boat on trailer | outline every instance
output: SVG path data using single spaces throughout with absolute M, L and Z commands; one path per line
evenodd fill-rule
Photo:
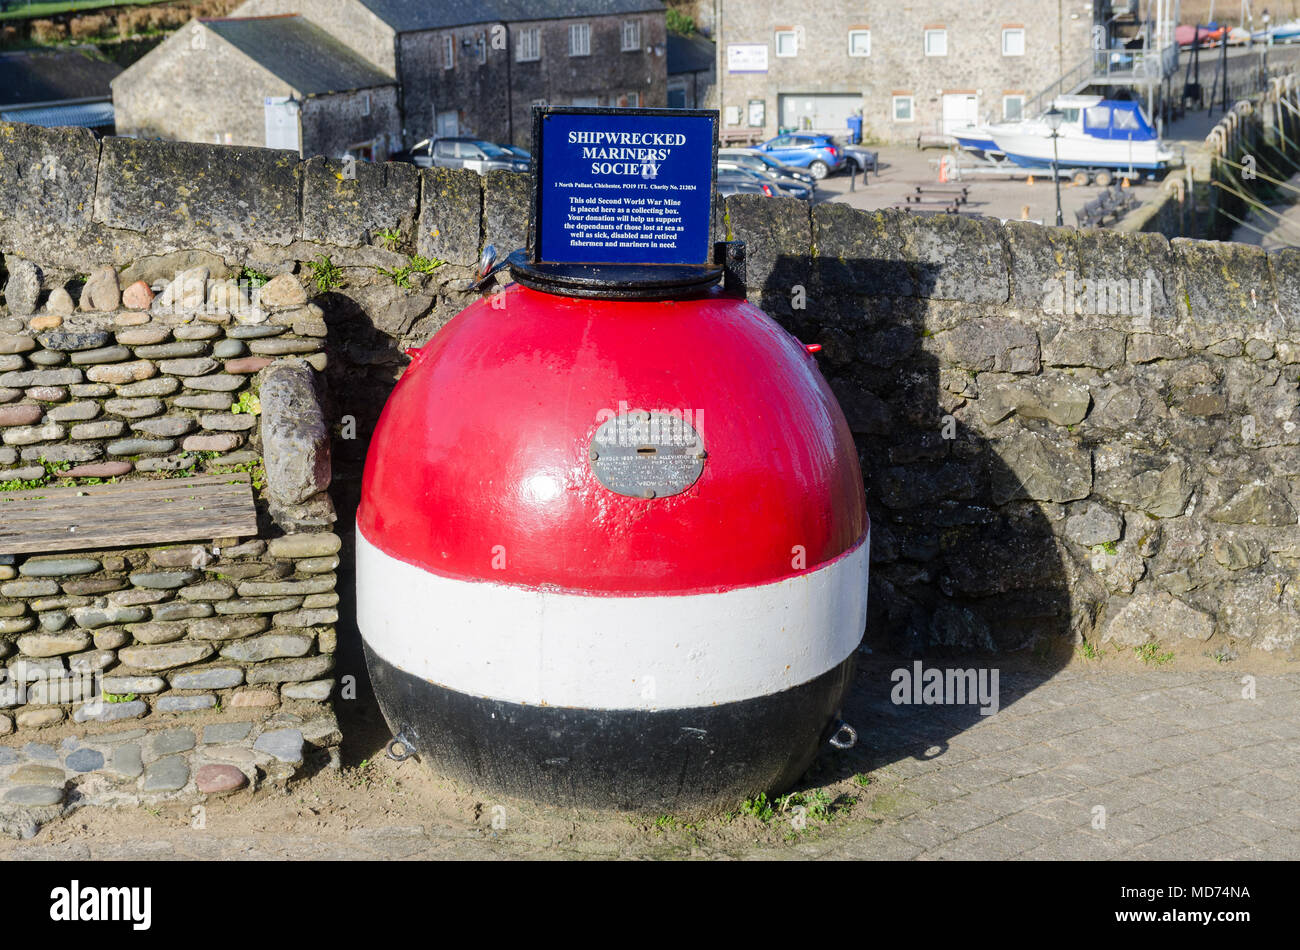
M 1010 162 L 1027 169 L 1050 170 L 1055 159 L 1059 168 L 1075 168 L 1093 170 L 1159 172 L 1181 163 L 1181 154 L 1160 139 L 1138 102 L 1127 100 L 1106 99 L 1100 96 L 1065 96 L 1057 99 L 1055 104 L 1064 114 L 1055 144 L 1045 121 L 1040 118 L 1029 122 L 993 126 L 987 130 L 995 146 Z

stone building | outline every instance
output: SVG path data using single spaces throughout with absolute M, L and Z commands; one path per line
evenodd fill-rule
M 966 0 L 930 0 L 924 3 L 885 3 L 878 0 L 824 0 L 814 5 L 794 0 L 714 0 L 712 20 L 718 47 L 718 84 L 724 130 L 754 130 L 767 138 L 781 129 L 810 129 L 844 134 L 847 117 L 862 112 L 865 135 L 884 141 L 915 140 L 920 133 L 938 133 L 975 122 L 1016 118 L 1034 95 L 1089 57 L 1094 25 L 1106 4 L 1099 0 L 1004 0 L 994 3 L 971 3 Z
M 123 70 L 90 46 L 79 46 L 59 49 L 28 50 L 0 53 L 0 120 L 47 126 L 71 126 L 89 128 L 101 134 L 111 132 L 113 128 L 113 110 L 109 82 Z
M 669 31 L 667 45 L 667 105 L 671 108 L 716 108 L 716 46 L 709 38 L 697 34 L 685 35 Z
M 398 96 L 392 77 L 301 16 L 194 20 L 121 74 L 112 83 L 118 133 L 126 136 L 290 149 L 300 154 L 384 160 L 399 139 Z
M 541 103 L 625 107 L 665 105 L 667 44 L 663 4 L 658 0 L 489 0 L 470 5 L 423 2 L 419 0 L 251 0 L 234 11 L 241 16 L 296 13 L 316 24 L 397 81 L 403 138 L 407 146 L 432 136 L 467 135 L 527 146 L 531 136 L 531 106 Z

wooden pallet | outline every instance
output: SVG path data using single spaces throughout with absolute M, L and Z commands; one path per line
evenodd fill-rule
M 22 554 L 107 548 L 182 541 L 248 537 L 257 535 L 257 519 L 248 473 L 140 480 L 66 488 L 46 488 L 0 494 L 0 554 Z

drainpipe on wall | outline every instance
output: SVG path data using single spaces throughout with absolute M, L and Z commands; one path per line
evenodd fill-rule
M 507 91 L 507 117 L 506 142 L 511 145 L 515 144 L 513 140 L 513 111 L 512 52 L 511 33 L 508 25 L 503 21 L 501 25 L 505 33 L 506 42 L 505 46 L 507 73 L 506 87 Z
M 715 59 L 716 85 L 718 94 L 719 122 L 720 133 L 725 127 L 725 118 L 726 112 L 724 82 L 724 68 L 725 51 L 723 47 L 723 0 L 714 0 L 714 15 Z
M 410 146 L 405 106 L 404 87 L 401 70 L 401 50 L 403 33 L 395 33 L 394 57 L 395 77 L 397 90 L 397 107 L 401 129 L 402 151 L 407 150 Z M 436 126 L 432 133 L 436 135 Z

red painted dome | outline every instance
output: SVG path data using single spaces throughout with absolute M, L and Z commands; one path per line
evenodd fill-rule
M 755 306 L 720 294 L 688 301 L 604 301 L 554 296 L 511 285 L 496 305 L 480 300 L 458 315 L 417 356 L 387 402 L 369 450 L 357 525 L 369 542 L 398 560 L 450 577 L 586 592 L 634 594 L 719 590 L 761 584 L 814 569 L 851 549 L 866 533 L 867 521 L 856 449 L 838 404 L 805 348 Z M 627 411 L 682 412 L 702 437 L 707 454 L 699 479 L 679 494 L 649 500 L 616 493 L 599 482 L 588 456 L 601 421 Z

